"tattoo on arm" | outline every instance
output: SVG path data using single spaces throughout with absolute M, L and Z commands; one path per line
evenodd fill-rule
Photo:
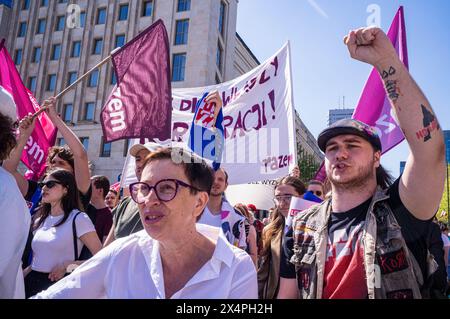
M 396 72 L 395 68 L 391 66 L 388 70 L 384 70 L 380 73 L 382 78 L 385 82 L 385 87 L 388 94 L 390 101 L 391 99 L 395 103 L 398 98 L 400 94 L 400 93 L 397 87 L 397 81 L 395 80 L 388 80 L 388 78 L 396 73 Z
M 388 71 L 384 70 L 383 70 L 381 75 L 382 77 L 382 79 L 386 79 L 390 76 L 394 75 L 396 72 L 395 68 L 391 66 Z
M 394 102 L 398 99 L 399 95 L 399 93 L 397 87 L 397 81 L 393 80 L 386 80 L 385 85 L 389 98 Z
M 422 104 L 421 103 L 421 107 L 423 115 L 423 125 L 424 127 L 420 130 L 416 132 L 416 137 L 420 140 L 424 139 L 422 141 L 426 142 L 432 138 L 431 136 L 431 132 L 435 131 L 440 130 L 440 126 L 434 114 L 430 111 Z

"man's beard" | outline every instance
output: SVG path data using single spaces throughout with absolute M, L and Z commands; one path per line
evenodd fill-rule
M 217 196 L 215 197 L 219 196 L 222 196 L 223 194 L 223 192 L 221 191 L 215 191 L 211 189 L 210 194 L 210 196 Z
M 220 186 L 218 187 L 214 187 L 214 184 L 212 188 L 211 186 L 211 191 L 209 192 L 209 196 L 221 196 L 223 195 L 223 191 Z
M 332 174 L 329 174 L 329 179 L 331 183 L 336 189 L 345 190 L 360 190 L 369 183 L 369 182 L 374 176 L 373 168 L 374 164 L 374 159 L 366 165 L 358 168 L 357 176 L 352 179 L 343 181 L 334 179 Z

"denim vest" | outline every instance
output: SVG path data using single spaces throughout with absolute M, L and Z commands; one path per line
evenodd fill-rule
M 378 188 L 373 198 L 368 210 L 362 232 L 361 242 L 363 247 L 365 273 L 369 299 L 378 299 L 391 298 L 395 299 L 422 298 L 420 287 L 424 284 L 424 279 L 419 264 L 407 246 L 401 232 L 401 229 L 389 205 L 387 192 Z M 295 266 L 300 299 L 322 298 L 323 292 L 324 276 L 328 237 L 328 223 L 331 212 L 331 199 L 309 209 L 303 213 L 296 216 L 293 223 L 294 251 L 291 261 Z M 427 264 L 428 276 L 437 270 L 437 264 L 428 250 Z

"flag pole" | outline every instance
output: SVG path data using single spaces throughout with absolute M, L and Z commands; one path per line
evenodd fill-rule
M 110 54 L 96 65 L 93 67 L 79 78 L 66 88 L 57 95 L 56 94 L 55 99 L 57 99 L 61 97 L 68 91 L 74 87 L 80 82 L 93 72 L 96 69 L 100 67 L 107 62 L 112 58 L 112 54 L 116 52 L 116 51 L 120 49 L 120 47 L 117 48 L 110 52 Z
M 55 96 L 55 100 L 61 97 L 67 92 L 73 88 L 95 70 L 99 68 L 110 60 L 115 52 L 121 48 L 119 47 L 115 49 L 110 53 L 110 54 L 84 74 L 79 78 L 75 80 L 72 84 L 65 88 L 65 89 Z M 34 119 L 35 118 L 44 111 L 47 109 L 43 107 L 33 114 L 32 118 Z

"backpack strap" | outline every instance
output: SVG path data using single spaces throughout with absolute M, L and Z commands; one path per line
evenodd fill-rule
M 72 221 L 73 242 L 74 252 L 74 261 L 78 260 L 78 250 L 77 237 L 77 233 L 75 221 L 77 216 L 82 212 L 80 211 L 78 211 L 74 217 Z

